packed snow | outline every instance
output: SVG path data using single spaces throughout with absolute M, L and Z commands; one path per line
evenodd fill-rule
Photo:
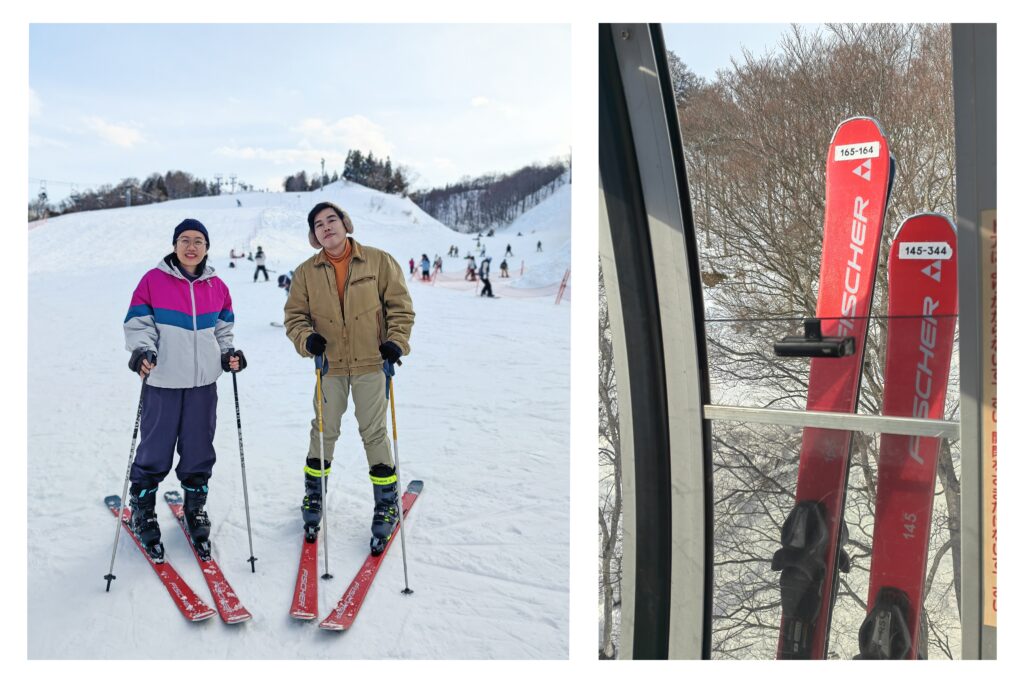
M 476 282 L 464 280 L 465 254 L 479 254 L 474 236 L 451 231 L 408 201 L 342 181 L 319 192 L 234 194 L 67 215 L 34 225 L 29 229 L 28 486 L 28 654 L 30 658 L 333 658 L 548 659 L 568 656 L 569 289 L 558 306 L 554 302 L 570 263 L 568 184 L 482 244 L 492 261 L 496 300 L 477 297 Z M 402 483 L 422 478 L 425 490 L 408 520 L 405 540 L 411 596 L 405 596 L 401 547 L 395 542 L 352 629 L 339 635 L 288 617 L 301 546 L 302 470 L 308 444 L 315 378 L 313 362 L 298 355 L 280 327 L 286 294 L 274 280 L 313 254 L 307 240 L 306 213 L 318 200 L 334 201 L 351 213 L 358 241 L 390 251 L 407 272 L 409 259 L 443 257 L 445 276 L 432 283 L 409 279 L 416 315 L 409 354 L 395 380 Z M 104 495 L 121 494 L 141 384 L 128 368 L 121 325 L 135 284 L 170 251 L 173 227 L 185 217 L 199 218 L 211 233 L 210 263 L 231 290 L 236 317 L 235 342 L 250 362 L 238 381 L 256 571 L 251 574 L 232 383 L 226 374 L 219 380 L 217 455 L 208 501 L 215 557 L 253 619 L 230 627 L 216 617 L 200 623 L 186 622 L 131 539 L 121 534 L 111 590 L 104 592 L 114 535 L 114 519 L 103 504 Z M 330 486 L 328 544 L 332 580 L 320 580 L 320 616 L 330 612 L 367 555 L 373 495 L 352 411 L 343 418 Z M 157 507 L 168 559 L 204 602 L 214 605 L 197 564 L 161 495 L 179 485 L 172 471 L 161 487 Z M 261 245 L 272 281 L 253 283 L 254 263 L 243 259 L 228 268 L 230 250 L 253 252 Z M 499 279 L 498 266 L 509 243 L 515 256 L 510 279 Z M 453 244 L 460 248 L 460 259 L 445 256 Z

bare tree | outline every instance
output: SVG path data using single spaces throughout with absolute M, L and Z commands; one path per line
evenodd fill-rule
M 598 656 L 603 659 L 615 659 L 618 653 L 616 619 L 621 601 L 621 561 L 622 469 L 616 382 L 609 316 L 603 281 L 603 274 L 599 274 L 599 438 L 598 455 L 600 476 L 599 485 L 600 571 L 599 579 L 600 601 L 602 608 L 601 637 Z

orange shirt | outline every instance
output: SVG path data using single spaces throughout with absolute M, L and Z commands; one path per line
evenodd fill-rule
M 335 271 L 339 299 L 341 303 L 342 311 L 344 314 L 344 295 L 345 287 L 352 255 L 352 249 L 350 240 L 346 239 L 345 244 L 345 248 L 341 256 L 336 258 L 332 256 L 325 251 L 324 254 L 333 266 Z

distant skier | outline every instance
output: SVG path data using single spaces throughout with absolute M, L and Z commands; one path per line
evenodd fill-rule
M 409 259 L 409 272 L 412 276 L 415 272 L 415 261 L 414 257 Z
M 265 267 L 266 257 L 261 246 L 258 246 L 255 256 L 255 262 L 257 266 L 254 275 L 253 282 L 257 282 L 258 276 L 262 271 L 265 281 L 269 281 L 269 276 L 266 268 Z
M 492 258 L 488 257 L 482 260 L 479 270 L 479 278 L 484 284 L 483 288 L 481 292 L 481 296 L 485 296 L 493 298 L 494 296 L 489 279 L 489 275 L 491 259 Z
M 237 207 L 241 207 L 242 205 L 241 200 L 236 198 Z
M 500 265 L 500 277 L 505 278 L 509 278 L 508 265 L 507 260 L 503 260 Z
M 536 251 L 538 252 L 542 252 L 542 245 L 540 240 L 539 239 L 537 243 L 537 247 Z
M 467 262 L 467 268 L 464 280 L 475 281 L 476 279 L 476 266 L 475 259 L 472 255 L 466 256 Z
M 210 519 L 204 509 L 216 455 L 213 445 L 217 413 L 217 380 L 222 371 L 241 371 L 248 365 L 242 351 L 234 349 L 233 327 L 234 317 L 229 289 L 207 264 L 209 233 L 200 221 L 187 218 L 175 228 L 172 240 L 175 249 L 145 275 L 135 289 L 124 325 L 126 349 L 132 352 L 128 366 L 147 382 L 142 397 L 141 439 L 130 473 L 129 501 L 132 528 L 154 560 L 162 563 L 164 554 L 155 507 L 157 487 L 172 469 L 175 448 L 180 455 L 175 473 L 183 488 L 186 525 L 201 556 L 209 556 Z
M 439 273 L 443 272 L 443 263 L 442 259 L 440 255 L 436 255 L 432 267 Z
M 504 256 L 507 257 L 513 256 L 511 244 L 509 244 L 511 243 L 507 244 L 506 251 Z
M 291 290 L 284 309 L 286 333 L 302 357 L 320 356 L 326 361 L 322 376 L 323 470 L 321 464 L 319 421 L 315 410 L 305 464 L 305 492 L 301 510 L 308 536 L 318 532 L 322 514 L 321 481 L 326 482 L 350 393 L 369 468 L 375 503 L 371 534 L 371 552 L 382 551 L 397 522 L 397 479 L 386 426 L 385 361 L 393 368 L 400 357 L 408 354 L 414 312 L 402 269 L 391 255 L 379 249 L 362 245 L 348 235 L 355 230 L 347 213 L 331 202 L 320 202 L 308 213 L 309 243 L 320 251 L 295 269 Z M 333 313 L 340 305 L 341 317 Z
M 278 287 L 285 290 L 286 294 L 290 292 L 290 290 L 293 274 L 294 271 L 290 271 L 286 274 L 282 274 L 277 278 Z
M 420 264 L 421 269 L 422 273 L 422 278 L 425 282 L 430 280 L 430 268 L 431 264 L 426 254 L 422 254 L 422 258 Z

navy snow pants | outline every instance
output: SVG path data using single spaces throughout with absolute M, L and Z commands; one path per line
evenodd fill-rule
M 183 389 L 174 389 L 146 386 L 143 401 L 141 424 L 141 438 L 130 476 L 131 483 L 156 487 L 172 469 L 175 446 L 180 456 L 175 473 L 180 482 L 192 475 L 210 477 L 216 458 L 213 443 L 216 425 L 217 392 L 215 383 L 200 387 Z

